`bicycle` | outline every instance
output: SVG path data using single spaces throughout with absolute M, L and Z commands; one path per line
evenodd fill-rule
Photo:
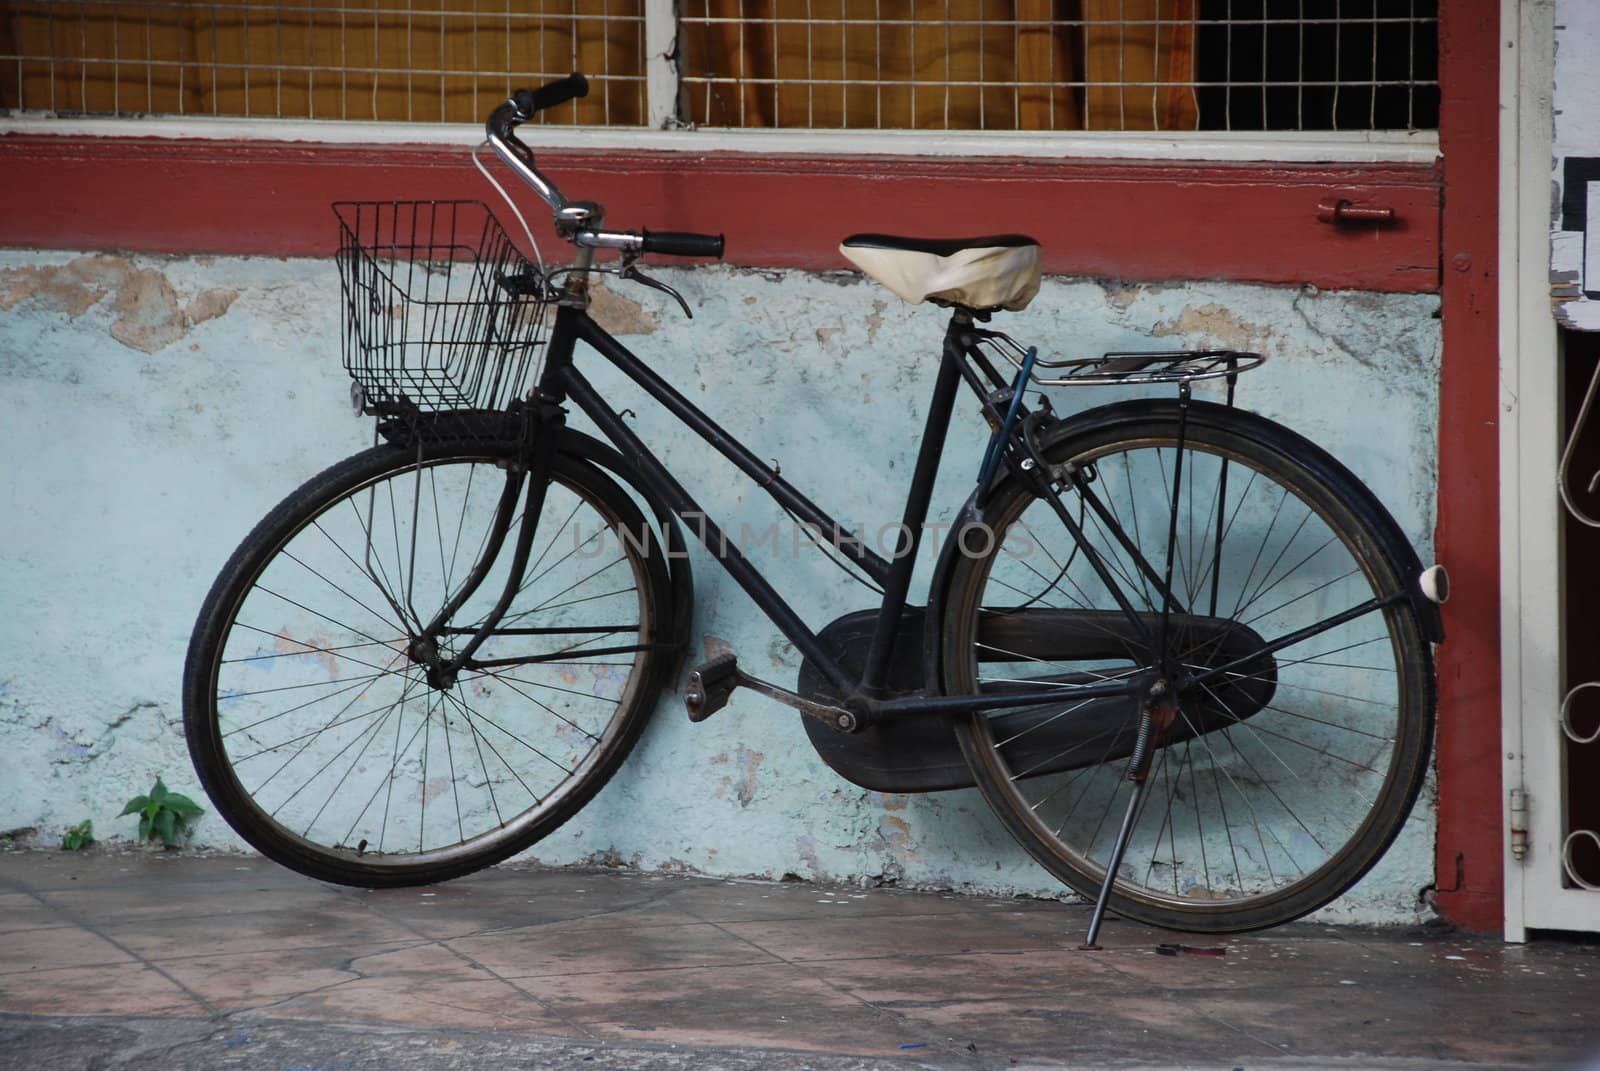
M 722 236 L 605 230 L 602 206 L 568 199 L 537 169 L 516 125 L 587 90 L 579 74 L 504 102 L 487 120 L 488 144 L 553 210 L 557 233 L 577 249 L 572 266 L 547 273 L 531 264 L 476 201 L 339 204 L 346 361 L 361 412 L 377 417 L 376 445 L 316 475 L 263 519 L 224 566 L 197 619 L 184 674 L 185 731 L 200 780 L 231 826 L 269 858 L 324 881 L 375 887 L 444 881 L 519 853 L 576 813 L 613 774 L 688 654 L 692 594 L 684 522 L 804 658 L 793 690 L 752 677 L 727 653 L 691 670 L 683 698 L 692 721 L 712 716 L 743 686 L 797 709 L 818 755 L 850 781 L 884 791 L 928 791 L 975 785 L 1022 847 L 1067 886 L 1095 900 L 1088 945 L 1108 911 L 1160 926 L 1218 933 L 1292 920 L 1339 897 L 1384 853 L 1405 820 L 1427 772 L 1436 699 L 1430 644 L 1441 642 L 1445 571 L 1423 565 L 1385 507 L 1340 463 L 1301 435 L 1235 406 L 1237 378 L 1265 358 L 1226 349 L 1047 360 L 988 325 L 1001 310 L 1025 306 L 1039 286 L 1038 245 L 1022 235 L 951 241 L 857 234 L 840 248 L 877 281 L 950 312 L 895 553 L 880 553 L 825 512 L 598 325 L 586 311 L 598 250 L 618 254 L 613 273 L 684 299 L 637 269 L 640 256 L 720 257 Z M 577 343 L 597 352 L 764 489 L 835 562 L 881 592 L 881 603 L 812 631 L 577 368 Z M 925 607 L 906 597 L 955 400 L 964 386 L 976 394 L 992 435 L 938 558 Z M 1063 417 L 1029 387 L 1171 383 L 1177 396 L 1114 402 Z M 605 441 L 567 426 L 570 405 L 586 413 Z M 1195 398 L 1192 384 L 1219 379 L 1220 401 Z

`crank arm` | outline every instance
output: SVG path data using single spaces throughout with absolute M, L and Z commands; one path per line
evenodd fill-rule
M 703 721 L 726 705 L 734 689 L 742 686 L 789 706 L 839 732 L 855 732 L 860 726 L 860 719 L 853 713 L 842 708 L 815 702 L 788 690 L 751 676 L 738 668 L 735 654 L 728 652 L 715 657 L 690 672 L 684 692 L 684 700 L 690 721 Z

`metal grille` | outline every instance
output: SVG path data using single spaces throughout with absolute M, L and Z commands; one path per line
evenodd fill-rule
M 0 5 L 0 106 L 68 115 L 212 115 L 476 123 L 513 89 L 584 70 L 594 82 L 590 97 L 546 120 L 573 124 L 639 125 L 645 122 L 644 0 L 432 0 L 354 0 L 341 4 L 220 0 L 211 3 L 102 0 L 45 3 L 12 1 Z
M 1570 786 L 1567 799 L 1566 832 L 1562 845 L 1561 862 L 1568 886 L 1600 892 L 1600 832 L 1583 825 L 1594 818 L 1593 793 L 1584 790 L 1579 794 L 1587 798 L 1574 800 Z M 1600 740 L 1600 681 L 1586 681 L 1571 688 L 1562 702 L 1559 723 L 1568 749 L 1569 785 L 1573 782 L 1571 774 L 1594 769 L 1595 759 L 1590 751 Z M 1583 750 L 1582 755 L 1572 753 Z
M 1437 0 L 683 0 L 680 31 L 685 117 L 708 126 L 1038 130 L 1413 130 L 1437 128 Z
M 677 79 L 671 70 L 674 0 L 353 0 L 340 4 L 220 0 L 210 3 L 104 0 L 47 3 L 12 0 L 0 7 L 0 106 L 73 115 L 190 114 L 476 123 L 508 90 L 583 70 L 595 83 L 590 97 L 540 120 L 584 125 L 979 130 L 1427 130 L 1438 126 L 1437 0 L 680 0 L 676 24 Z M 659 36 L 646 57 L 646 17 Z
M 1437 130 L 1439 104 L 1436 0 L 1202 0 L 1196 64 L 1203 77 L 1196 85 L 1202 128 L 1229 130 Z

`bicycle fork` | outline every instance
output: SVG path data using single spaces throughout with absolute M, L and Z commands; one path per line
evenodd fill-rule
M 408 645 L 407 655 L 425 668 L 429 686 L 443 690 L 454 686 L 463 668 L 499 664 L 473 661 L 473 656 L 498 627 L 521 587 L 544 503 L 564 413 L 555 404 L 539 404 L 539 411 L 524 410 L 523 450 L 507 468 L 506 477 L 489 535 L 474 567 L 451 598 Z M 447 624 L 477 591 L 500 556 L 514 520 L 514 512 L 520 499 L 524 504 L 505 584 L 495 604 L 450 659 L 444 660 L 438 638 L 445 634 L 465 634 L 465 630 L 450 629 Z

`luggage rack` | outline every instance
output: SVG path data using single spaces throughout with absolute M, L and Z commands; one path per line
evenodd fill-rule
M 1035 386 L 1095 386 L 1182 383 L 1221 378 L 1231 379 L 1264 363 L 1266 358 L 1258 353 L 1221 349 L 1155 352 L 1119 351 L 1092 358 L 1071 358 L 1054 361 L 1034 358 L 1034 370 L 1062 370 L 1062 374 L 1052 378 L 1030 375 L 1029 384 Z M 1020 372 L 1026 358 L 1026 351 L 1004 334 L 985 331 L 981 337 Z

